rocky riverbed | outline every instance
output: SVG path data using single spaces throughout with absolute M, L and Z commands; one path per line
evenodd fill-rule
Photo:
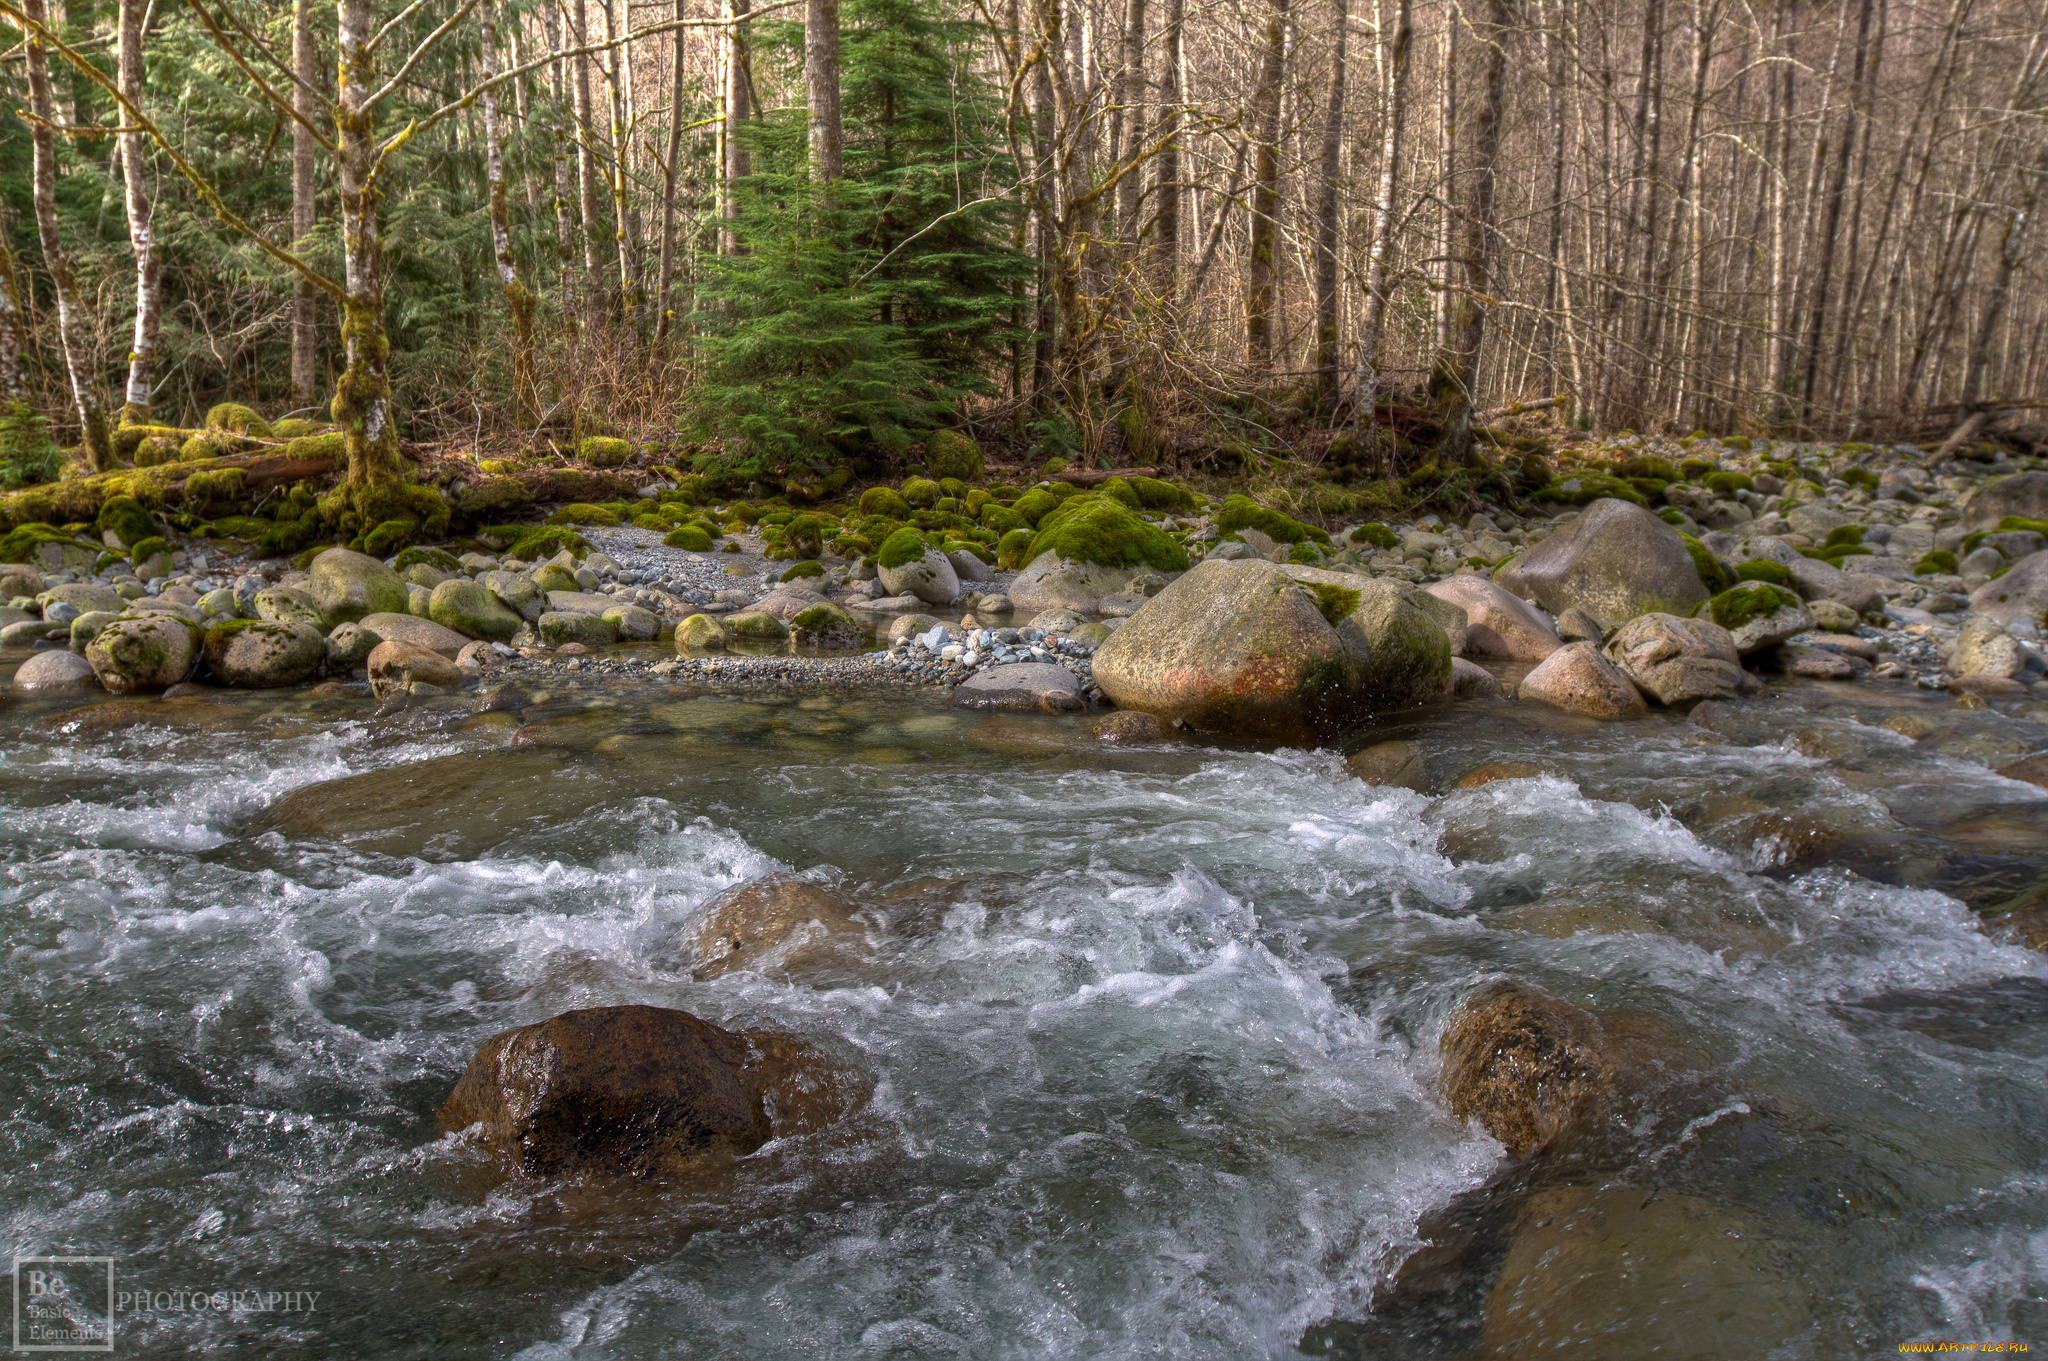
M 857 559 L 790 583 L 758 537 L 731 554 L 679 551 L 642 529 L 592 530 L 567 558 L 252 563 L 195 540 L 161 563 L 43 560 L 18 573 L 0 646 L 0 917 L 9 939 L 7 1211 L 19 1252 L 111 1253 L 136 1285 L 322 1292 L 313 1310 L 144 1310 L 122 1322 L 127 1352 L 504 1356 L 817 1355 L 1526 1356 L 1601 1337 L 1620 1355 L 1830 1357 L 2043 1337 L 2048 1021 L 2048 699 L 2037 641 L 2035 506 L 2009 466 L 1938 471 L 1854 453 L 1803 458 L 1873 477 L 1702 489 L 1673 520 L 1618 497 L 1390 526 L 1309 550 L 1218 527 L 1214 511 L 1151 515 L 1199 552 L 1189 572 L 1024 569 L 891 606 Z M 562 1134 L 625 1091 L 647 1129 L 626 1142 Z M 177 624 L 190 665 L 94 644 Z M 555 1053 L 539 1086 L 501 1090 L 499 1053 Z M 856 621 L 807 643 L 786 636 L 821 604 Z M 618 1034 L 661 1063 L 654 1079 L 612 1063 Z M 1814 556 L 1846 523 L 1869 551 Z M 1250 661 L 1315 655 L 1329 665 L 1288 672 Z

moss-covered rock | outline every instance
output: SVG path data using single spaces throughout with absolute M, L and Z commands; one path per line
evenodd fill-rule
M 766 612 L 748 612 L 727 617 L 721 622 L 729 643 L 773 643 L 783 641 L 787 636 L 787 629 L 782 620 Z
M 160 690 L 188 679 L 198 664 L 201 634 L 197 626 L 175 615 L 160 613 L 136 618 L 119 619 L 102 629 L 87 647 L 86 658 L 103 687 L 116 693 Z
M 1640 505 L 1646 504 L 1646 497 L 1627 481 L 1601 473 L 1582 471 L 1559 477 L 1535 492 L 1534 500 L 1566 505 L 1586 505 L 1601 499 L 1613 499 Z
M 1384 550 L 1391 550 L 1399 546 L 1399 539 L 1390 528 L 1383 523 L 1374 521 L 1361 525 L 1351 531 L 1348 537 L 1350 542 Z
M 1167 534 L 1113 499 L 1078 496 L 1065 502 L 1041 520 L 1027 556 L 1027 563 L 1051 552 L 1066 561 L 1121 568 L 1148 566 L 1163 572 L 1187 571 L 1189 561 L 1184 550 Z
M 1790 588 L 1794 582 L 1791 573 L 1783 564 L 1766 559 L 1750 559 L 1738 565 L 1734 574 L 1737 581 L 1760 582 L 1783 588 Z
M 1738 491 L 1754 491 L 1754 484 L 1752 478 L 1746 474 L 1732 471 L 1716 471 L 1705 476 L 1704 483 L 1709 490 L 1721 496 L 1731 496 Z
M 642 606 L 622 603 L 608 607 L 601 612 L 601 617 L 615 626 L 617 639 L 622 642 L 638 642 L 654 640 L 660 633 L 661 621 L 658 615 Z
M 1814 619 L 1800 598 L 1789 589 L 1765 582 L 1746 582 L 1719 593 L 1695 612 L 1728 630 L 1738 653 L 1745 654 L 1777 645 L 1814 627 Z
M 577 611 L 549 611 L 541 615 L 537 627 L 542 640 L 550 647 L 558 647 L 571 643 L 580 643 L 589 646 L 607 646 L 617 641 L 617 624 L 597 614 Z
M 494 516 L 527 504 L 532 500 L 531 492 L 518 479 L 508 476 L 486 476 L 467 484 L 455 499 L 456 509 L 472 520 Z
M 174 451 L 195 432 L 176 427 L 148 424 L 136 425 L 122 425 L 111 433 L 110 443 L 117 458 L 134 461 L 143 445 L 153 440 L 166 444 Z
M 1047 515 L 1058 508 L 1062 500 L 1045 488 L 1034 487 L 1018 496 L 1010 508 L 1025 525 L 1034 527 Z
M 884 486 L 877 486 L 864 491 L 858 501 L 858 512 L 863 517 L 880 516 L 899 521 L 909 520 L 913 508 L 895 489 Z
M 131 496 L 113 496 L 103 503 L 95 522 L 95 527 L 104 535 L 110 536 L 109 543 L 125 550 L 156 534 L 154 522 L 140 504 Z
M 933 478 L 956 479 L 966 482 L 980 481 L 986 475 L 982 452 L 973 440 L 954 431 L 940 430 L 932 433 L 926 440 L 926 468 Z
M 276 437 L 272 426 L 254 410 L 244 405 L 233 403 L 221 403 L 208 410 L 204 423 L 208 430 L 227 431 L 233 434 L 267 440 Z
M 821 648 L 857 648 L 865 642 L 865 630 L 845 609 L 830 603 L 817 603 L 796 614 L 789 622 L 791 641 L 798 645 Z
M 187 463 L 208 461 L 226 456 L 234 451 L 237 442 L 215 432 L 196 434 L 190 437 L 180 446 L 178 461 Z
M 411 567 L 424 565 L 449 574 L 462 574 L 465 569 L 458 558 L 442 549 L 422 546 L 408 548 L 399 554 L 393 564 L 393 569 L 401 574 Z
M 405 613 L 409 605 L 409 590 L 397 573 L 376 558 L 338 547 L 318 554 L 309 568 L 308 591 L 320 606 L 323 630 L 344 622 L 357 621 L 372 613 Z
M 1127 482 L 1146 509 L 1162 511 L 1192 511 L 1196 505 L 1195 497 L 1189 490 L 1171 482 L 1143 476 L 1131 476 Z
M 1227 534 L 1254 529 L 1283 544 L 1295 544 L 1311 539 L 1324 544 L 1329 543 L 1329 536 L 1325 531 L 1298 521 L 1282 513 L 1259 505 L 1244 495 L 1231 495 L 1224 500 L 1216 521 L 1218 529 Z
M 1936 549 L 1925 553 L 1915 563 L 1913 570 L 1915 575 L 1957 575 L 1959 571 L 1959 564 L 1954 553 L 1947 550 Z
M 1000 535 L 1022 528 L 1024 524 L 1023 518 L 1013 510 L 991 501 L 980 507 L 978 516 L 980 525 Z
M 701 525 L 692 523 L 680 526 L 666 535 L 663 542 L 666 546 L 688 551 L 703 552 L 711 551 L 712 545 L 711 537 Z
M 427 601 L 426 617 L 471 639 L 506 640 L 514 636 L 524 624 L 523 618 L 484 586 L 465 577 L 457 576 L 433 586 Z
M 600 436 L 590 436 L 583 439 L 577 447 L 579 458 L 592 466 L 605 467 L 620 466 L 631 458 L 633 450 L 629 442 L 623 439 Z
M 415 521 L 405 519 L 391 519 L 380 522 L 363 535 L 360 549 L 369 556 L 381 558 L 401 550 L 410 544 L 417 528 Z
M 620 523 L 619 517 L 602 506 L 578 503 L 561 506 L 548 517 L 547 523 L 556 526 L 576 526 L 617 527 Z
M 882 544 L 878 559 L 878 572 L 884 587 L 891 595 L 910 594 L 930 603 L 947 604 L 959 593 L 960 586 L 957 574 L 951 562 L 917 530 L 903 529 L 893 534 Z
M 807 559 L 796 563 L 782 574 L 780 578 L 781 582 L 793 582 L 814 577 L 820 577 L 825 573 L 822 564 L 813 559 Z
M 903 482 L 902 498 L 910 507 L 927 508 L 934 506 L 944 493 L 936 480 L 914 476 Z
M 582 536 L 563 526 L 548 526 L 522 534 L 509 550 L 510 556 L 526 562 L 540 561 L 557 555 L 565 549 L 578 559 L 588 554 L 590 546 Z
M 1703 585 L 1711 595 L 1727 590 L 1734 584 L 1734 580 L 1711 551 L 1703 543 L 1689 535 L 1680 534 L 1690 557 Z
M 1019 528 L 1004 533 L 999 541 L 997 552 L 997 564 L 1002 571 L 1018 571 L 1027 565 L 1031 546 L 1036 536 L 1029 528 Z
M 18 526 L 0 539 L 0 562 L 31 564 L 46 570 L 59 570 L 67 567 L 90 570 L 99 555 L 95 546 L 80 543 L 74 535 L 44 524 L 31 523 Z
M 252 599 L 252 606 L 258 618 L 266 621 L 309 624 L 317 629 L 323 624 L 319 602 L 309 593 L 289 587 L 274 586 L 264 588 L 256 592 Z
M 1616 475 L 1630 479 L 1643 479 L 1660 481 L 1666 483 L 1682 480 L 1682 475 L 1677 467 L 1668 460 L 1650 455 L 1635 455 L 1621 461 L 1616 467 Z
M 179 461 L 185 437 L 181 434 L 177 436 L 154 435 L 144 439 L 136 447 L 131 457 L 135 467 L 139 469 L 159 466 Z
M 718 621 L 707 615 L 699 613 L 686 617 L 677 627 L 674 640 L 678 653 L 686 653 L 692 649 L 716 650 L 726 647 L 727 636 Z
M 1142 503 L 1136 492 L 1127 480 L 1121 477 L 1109 477 L 1096 488 L 1095 495 L 1115 500 L 1133 510 L 1142 510 Z
M 317 629 L 307 624 L 257 620 L 235 619 L 216 624 L 206 632 L 202 649 L 207 666 L 222 684 L 243 688 L 271 688 L 298 684 L 318 671 L 327 657 L 326 643 Z

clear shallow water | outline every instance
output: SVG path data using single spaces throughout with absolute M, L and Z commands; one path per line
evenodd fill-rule
M 713 695 L 533 682 L 515 711 L 471 720 L 463 706 L 372 722 L 365 701 L 271 697 L 0 709 L 0 914 L 10 958 L 0 1016 L 5 1221 L 16 1253 L 114 1253 L 125 1288 L 322 1292 L 312 1312 L 165 1312 L 123 1320 L 122 1354 L 401 1357 L 1030 1356 L 1465 1355 L 1479 1345 L 1479 1296 L 1428 1328 L 1367 1318 L 1423 1223 L 1495 1174 L 1499 1147 L 1436 1098 L 1436 1037 L 1461 996 L 1500 977 L 1663 1019 L 1699 1051 L 1705 1070 L 1643 1119 L 1630 1156 L 1603 1177 L 1716 1206 L 1783 1251 L 1775 1266 L 1809 1307 L 1771 1340 L 1783 1356 L 1889 1355 L 1912 1339 L 2041 1341 L 2048 1326 L 2048 972 L 2040 955 L 1984 935 L 1973 915 L 2048 879 L 2048 796 L 1983 768 L 2048 744 L 2036 721 L 1935 706 L 1829 712 L 1782 700 L 1733 735 L 1674 720 L 1601 728 L 1510 706 L 1467 706 L 1377 736 L 1421 743 L 1437 794 L 1362 785 L 1332 752 L 1092 748 L 1083 721 L 966 716 L 932 702 Z M 435 1127 L 432 1112 L 483 1038 L 566 1009 L 633 1001 L 805 1036 L 873 1086 L 836 1128 L 776 1142 L 703 1182 L 629 1193 L 503 1184 Z M 724 888 L 777 869 L 812 874 L 867 903 L 872 962 L 790 980 L 743 973 L 693 982 L 683 965 L 702 907 Z M 1498 759 L 1535 763 L 1545 774 L 1456 790 L 1459 774 Z

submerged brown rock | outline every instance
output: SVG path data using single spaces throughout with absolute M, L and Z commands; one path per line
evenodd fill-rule
M 479 1128 L 481 1140 L 510 1172 L 538 1178 L 590 1173 L 647 1178 L 680 1174 L 710 1158 L 749 1154 L 776 1135 L 778 1123 L 815 1124 L 837 1103 L 836 1087 L 820 1055 L 788 1036 L 728 1031 L 681 1010 L 635 1005 L 577 1010 L 496 1035 L 478 1050 L 437 1116 L 446 1131 Z
M 778 966 L 782 970 L 827 964 L 837 945 L 857 943 L 863 932 L 853 916 L 859 907 L 816 883 L 776 873 L 741 885 L 718 898 L 697 937 L 697 976 L 708 977 L 735 970 Z

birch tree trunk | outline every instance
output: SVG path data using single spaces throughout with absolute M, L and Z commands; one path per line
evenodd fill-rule
M 586 54 L 573 58 L 578 190 L 581 219 L 581 240 L 584 270 L 583 307 L 585 317 L 594 321 L 600 314 L 604 288 L 597 235 L 601 220 L 597 182 L 595 114 L 591 83 L 591 57 Z M 572 47 L 588 46 L 589 40 L 587 0 L 573 0 Z
M 479 0 L 482 75 L 485 82 L 480 98 L 484 133 L 488 204 L 496 269 L 513 325 L 514 414 L 520 429 L 531 429 L 540 419 L 532 369 L 533 296 L 520 282 L 512 249 L 508 205 L 504 182 L 501 122 L 496 87 L 491 83 L 499 72 L 496 0 Z
M 1181 229 L 1181 163 L 1179 141 L 1182 96 L 1181 69 L 1184 62 L 1185 0 L 1167 0 L 1159 96 L 1159 114 L 1154 141 L 1161 148 L 1155 161 L 1155 233 L 1153 251 L 1153 288 L 1158 297 L 1170 300 L 1176 292 Z
M 0 402 L 13 403 L 23 401 L 26 397 L 24 358 L 27 349 L 22 298 L 13 252 L 0 241 Z
M 747 52 L 743 20 L 750 11 L 750 0 L 728 0 L 727 9 L 729 24 L 726 52 L 725 95 L 722 130 L 724 143 L 721 194 L 721 220 L 727 224 L 721 231 L 721 254 L 740 254 L 741 245 L 730 224 L 739 214 L 735 184 L 751 174 L 750 153 L 741 134 L 750 112 Z
M 574 225 L 572 219 L 570 174 L 568 145 L 571 98 L 563 59 L 558 56 L 547 67 L 551 102 L 550 159 L 556 225 L 558 281 L 566 341 L 574 347 L 580 331 L 574 284 Z M 544 5 L 541 10 L 544 36 L 552 52 L 559 54 L 562 50 L 560 15 L 555 5 Z
M 1377 440 L 1376 410 L 1382 370 L 1381 347 L 1391 277 L 1396 221 L 1395 213 L 1408 103 L 1407 95 L 1413 36 L 1413 0 L 1399 0 L 1387 68 L 1387 106 L 1381 152 L 1380 173 L 1374 199 L 1375 226 L 1366 261 L 1364 309 L 1360 324 L 1361 391 L 1358 402 L 1359 415 Z
M 152 156 L 148 135 L 138 128 L 120 135 L 126 216 L 136 272 L 135 308 L 125 398 L 120 420 L 125 424 L 147 424 L 151 418 L 160 314 L 160 262 L 154 230 L 148 176 Z M 120 0 L 118 20 L 117 77 L 123 94 L 139 105 L 143 95 L 144 73 L 142 46 L 146 0 Z
M 76 281 L 59 233 L 56 199 L 55 132 L 57 118 L 43 43 L 25 33 L 26 62 L 32 118 L 32 197 L 42 252 L 57 304 L 59 337 L 68 380 L 86 454 L 94 471 L 108 471 L 115 466 L 104 410 L 89 366 L 90 357 Z M 44 0 L 23 0 L 22 11 L 31 24 L 47 26 Z
M 293 283 L 291 371 L 292 402 L 295 409 L 311 408 L 317 400 L 317 292 L 312 282 L 296 274 Z M 292 130 L 292 214 L 294 249 L 304 256 L 317 220 L 316 143 L 311 131 L 295 121 Z M 318 87 L 320 72 L 313 27 L 314 9 L 312 0 L 294 0 L 292 33 L 293 105 L 300 118 L 311 124 L 320 115 L 311 87 Z
M 630 122 L 625 100 L 625 81 L 631 80 L 624 47 L 613 46 L 602 69 L 608 96 L 609 118 L 609 186 L 612 200 L 614 250 L 618 275 L 618 313 L 622 327 L 637 328 L 641 310 L 641 303 L 632 227 L 633 220 L 628 187 L 630 152 Z M 624 33 L 616 17 L 615 0 L 602 0 L 601 12 L 607 44 L 617 43 Z
M 673 312 L 672 293 L 673 252 L 675 235 L 675 201 L 682 141 L 683 113 L 682 96 L 686 51 L 686 30 L 678 27 L 673 36 L 669 128 L 663 170 L 662 210 L 655 292 L 656 319 L 655 338 L 657 344 L 665 343 L 669 336 Z M 679 22 L 686 17 L 688 0 L 676 0 L 675 17 Z

